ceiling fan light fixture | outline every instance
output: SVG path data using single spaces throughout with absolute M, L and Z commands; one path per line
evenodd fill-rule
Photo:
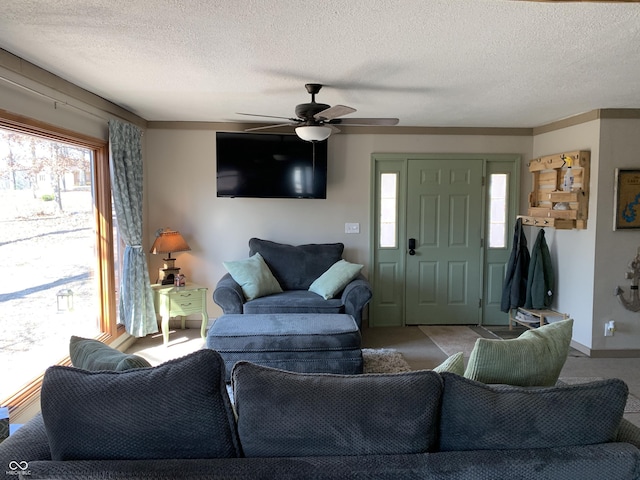
M 330 135 L 332 131 L 331 127 L 321 126 L 302 126 L 295 128 L 296 134 L 303 140 L 312 142 L 317 141 L 322 141 L 327 139 Z

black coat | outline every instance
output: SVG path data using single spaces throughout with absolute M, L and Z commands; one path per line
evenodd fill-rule
M 552 303 L 555 286 L 555 276 L 549 250 L 545 238 L 545 234 L 543 228 L 539 232 L 531 252 L 531 257 L 527 279 L 527 284 L 525 308 L 540 309 L 549 309 Z
M 507 266 L 507 271 L 504 282 L 501 303 L 501 311 L 507 312 L 511 309 L 519 307 L 525 304 L 527 281 L 530 259 L 530 255 L 528 250 L 526 237 L 523 230 L 522 219 L 518 218 L 515 227 L 512 251 Z

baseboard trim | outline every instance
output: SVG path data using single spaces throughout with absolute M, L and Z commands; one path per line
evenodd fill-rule
M 572 340 L 570 346 L 584 354 L 592 358 L 640 358 L 640 349 L 610 349 L 606 350 L 602 349 L 591 349 L 579 343 Z
M 591 350 L 590 357 L 593 358 L 636 358 L 640 357 L 640 349 L 621 349 L 619 350 Z

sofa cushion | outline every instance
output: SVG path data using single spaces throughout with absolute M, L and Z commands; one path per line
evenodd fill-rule
M 257 253 L 246 259 L 235 261 L 223 262 L 224 266 L 232 277 L 241 287 L 246 300 L 250 300 L 275 293 L 282 293 L 282 288 L 276 279 L 260 254 Z
M 335 263 L 342 258 L 344 247 L 343 243 L 325 244 L 310 244 L 295 246 L 253 238 L 249 242 L 250 256 L 256 253 L 260 253 L 276 278 L 283 290 L 308 290 L 313 281 L 319 277 Z
M 122 372 L 106 371 L 92 372 L 71 367 L 55 366 L 48 368 L 44 377 L 41 394 L 41 409 L 53 460 L 173 459 L 235 457 L 240 453 L 233 413 L 224 380 L 225 366 L 219 354 L 211 350 L 202 350 L 152 368 L 135 369 Z
M 628 394 L 628 386 L 620 379 L 611 379 L 585 384 L 543 388 L 527 388 L 502 385 L 487 385 L 450 373 L 441 373 L 444 384 L 440 423 L 440 451 L 476 450 L 531 449 L 595 444 L 613 441 L 622 418 Z
M 136 355 L 128 354 L 123 353 L 97 340 L 71 336 L 69 349 L 71 362 L 74 367 L 82 369 L 95 371 L 102 370 L 109 370 L 122 371 L 134 368 L 143 368 L 151 366 L 148 361 L 141 357 Z
M 393 374 L 342 375 L 293 373 L 252 364 L 248 362 L 237 362 L 232 371 L 233 393 L 238 420 L 238 431 L 246 457 L 264 457 L 390 454 L 427 452 L 435 446 L 442 385 L 440 377 L 436 372 L 421 371 Z
M 243 312 L 251 314 L 304 313 L 328 314 L 337 313 L 344 313 L 344 307 L 340 299 L 332 299 L 326 300 L 314 293 L 307 290 L 290 290 L 280 293 L 258 298 L 247 302 L 243 306 Z
M 342 259 L 335 263 L 310 285 L 309 290 L 321 296 L 326 300 L 332 298 L 343 290 L 349 282 L 358 276 L 364 265 L 351 263 Z
M 543 326 L 539 328 L 526 331 L 517 338 L 509 340 L 478 339 L 471 353 L 464 376 L 488 384 L 505 384 L 519 386 L 554 386 L 557 381 L 568 354 L 572 333 L 573 319 L 568 319 Z

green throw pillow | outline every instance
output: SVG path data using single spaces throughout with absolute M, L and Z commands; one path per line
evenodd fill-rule
M 321 296 L 325 299 L 330 299 L 343 290 L 360 272 L 364 265 L 347 262 L 342 259 L 335 263 L 311 284 L 308 290 Z
M 562 368 L 566 360 L 572 335 L 573 318 L 546 325 L 539 328 L 526 331 L 516 339 L 506 340 L 478 339 L 470 356 L 464 377 L 487 384 L 504 384 L 518 386 L 552 386 L 556 384 Z
M 248 301 L 253 299 L 272 294 L 282 292 L 282 289 L 261 255 L 258 252 L 249 258 L 237 261 L 223 262 L 224 266 L 230 274 L 233 279 L 241 286 L 245 297 Z
M 148 361 L 143 358 L 136 355 L 126 354 L 115 349 L 97 340 L 72 336 L 69 344 L 70 357 L 73 367 L 91 371 L 123 371 L 131 369 L 140 368 L 151 367 Z
M 456 374 L 462 376 L 464 373 L 464 356 L 463 352 L 458 352 L 447 359 L 441 364 L 432 370 L 438 373 L 448 372 Z

